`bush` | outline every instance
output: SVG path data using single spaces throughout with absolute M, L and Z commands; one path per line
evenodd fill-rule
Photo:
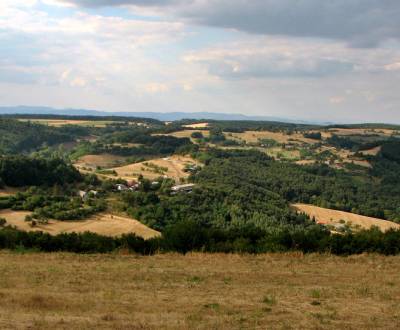
M 201 133 L 203 132 L 193 132 L 191 135 L 192 138 L 196 139 L 200 139 L 204 138 L 203 134 Z

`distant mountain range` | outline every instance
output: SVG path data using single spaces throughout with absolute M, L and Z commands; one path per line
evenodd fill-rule
M 185 119 L 194 119 L 198 120 L 202 119 L 213 120 L 231 120 L 240 121 L 244 120 L 255 121 L 270 121 L 305 124 L 318 124 L 315 122 L 313 123 L 305 121 L 269 116 L 250 116 L 239 114 L 212 113 L 206 112 L 187 113 L 185 112 L 172 112 L 168 113 L 156 112 L 110 112 L 94 110 L 80 109 L 57 109 L 49 107 L 17 106 L 15 107 L 0 107 L 0 115 L 11 114 L 42 115 L 53 115 L 88 116 L 112 116 L 129 117 L 150 118 L 162 121 L 173 121 Z M 320 124 L 328 124 L 326 123 L 317 123 Z

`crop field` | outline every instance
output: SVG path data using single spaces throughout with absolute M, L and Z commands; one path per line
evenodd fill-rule
M 62 233 L 73 233 L 71 232 L 82 233 L 88 231 L 102 235 L 109 236 L 120 236 L 123 234 L 133 233 L 143 238 L 147 239 L 159 236 L 160 233 L 148 227 L 136 220 L 130 218 L 113 215 L 105 213 L 96 215 L 86 220 L 76 221 L 64 221 L 50 220 L 48 224 L 39 224 L 32 228 L 29 223 L 24 221 L 26 215 L 32 214 L 30 212 L 6 210 L 0 210 L 0 217 L 7 219 L 7 224 L 14 226 L 23 231 L 42 231 L 54 235 Z
M 389 221 L 384 220 L 341 211 L 332 210 L 311 205 L 301 204 L 294 204 L 293 206 L 296 210 L 300 212 L 305 213 L 311 218 L 315 217 L 317 223 L 326 224 L 340 224 L 341 219 L 347 224 L 364 229 L 368 229 L 374 226 L 379 227 L 382 231 L 386 231 L 392 228 L 395 229 L 400 229 L 400 225 L 396 223 Z
M 327 255 L 279 254 L 253 255 L 189 254 L 185 256 L 173 254 L 158 255 L 146 257 L 119 254 L 101 255 L 78 255 L 62 253 L 45 254 L 0 252 L 0 269 L 2 276 L 0 283 L 0 328 L 6 329 L 214 329 L 399 329 L 400 325 L 400 257 L 386 257 L 374 255 L 363 255 L 344 258 Z
M 165 176 L 169 178 L 174 179 L 177 183 L 182 179 L 186 179 L 189 175 L 189 173 L 184 171 L 186 165 L 193 164 L 198 164 L 198 162 L 192 158 L 187 156 L 179 156 L 175 155 L 170 157 L 156 159 L 152 159 L 144 162 L 136 163 L 120 167 L 117 167 L 112 169 L 117 173 L 117 177 L 121 178 L 126 180 L 137 179 L 139 175 L 143 175 L 146 178 L 151 179 L 155 179 L 161 176 Z

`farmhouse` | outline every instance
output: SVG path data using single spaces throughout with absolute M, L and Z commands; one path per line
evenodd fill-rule
M 172 187 L 171 190 L 172 194 L 175 194 L 180 192 L 184 192 L 188 193 L 192 192 L 193 188 L 196 185 L 194 184 L 185 184 L 183 185 L 177 185 Z
M 81 199 L 85 201 L 91 196 L 95 196 L 99 193 L 98 192 L 94 190 L 91 190 L 87 192 L 85 191 L 79 191 L 78 194 L 81 198 Z
M 126 185 L 122 184 L 116 184 L 115 188 L 116 188 L 117 191 L 127 191 L 128 189 L 128 187 Z

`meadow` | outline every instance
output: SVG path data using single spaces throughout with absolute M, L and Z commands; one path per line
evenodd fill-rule
M 253 255 L 189 254 L 185 256 L 173 254 L 163 254 L 147 257 L 125 254 L 91 255 L 22 253 L 13 253 L 2 251 L 0 255 L 0 271 L 2 275 L 0 283 L 0 328 L 8 329 L 206 329 L 398 329 L 400 325 L 400 276 L 400 257 L 386 257 L 375 255 L 363 255 L 344 258 L 327 255 L 305 255 L 298 253 Z

